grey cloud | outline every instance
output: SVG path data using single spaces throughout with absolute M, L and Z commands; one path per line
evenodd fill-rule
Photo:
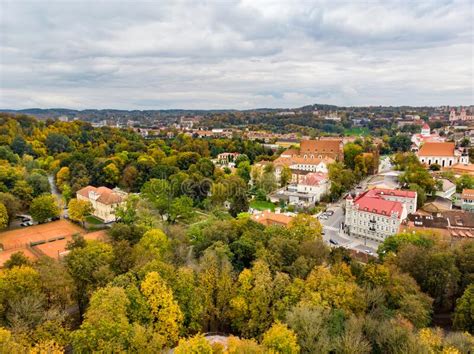
M 4 1 L 0 3 L 0 106 L 6 108 L 44 107 L 153 109 L 166 108 L 237 108 L 298 106 L 318 102 L 346 105 L 385 104 L 473 104 L 473 8 L 470 2 L 435 1 L 429 2 L 371 2 L 306 1 L 297 3 L 243 0 L 220 2 L 161 1 L 157 2 L 107 1 L 66 1 L 42 2 Z

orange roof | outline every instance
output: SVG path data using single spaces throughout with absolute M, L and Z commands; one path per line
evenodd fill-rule
M 309 153 L 338 153 L 342 152 L 342 139 L 327 139 L 321 140 L 302 140 L 300 143 L 300 154 Z
M 470 164 L 466 165 L 460 163 L 447 167 L 445 167 L 445 170 L 450 170 L 456 173 L 474 175 L 474 164 Z
M 257 222 L 267 226 L 275 225 L 286 226 L 289 224 L 292 219 L 292 217 L 284 214 L 281 214 L 268 211 L 265 211 L 260 214 L 258 214 L 252 215 L 252 219 Z
M 454 142 L 427 142 L 423 144 L 418 153 L 418 156 L 454 156 L 455 146 Z
M 333 159 L 326 157 L 319 159 L 321 158 L 306 158 L 298 156 L 288 157 L 281 157 L 281 156 L 275 160 L 274 163 L 276 165 L 281 165 L 288 166 L 296 164 L 317 165 L 318 165 L 322 162 L 325 162 L 327 164 L 333 163 L 334 161 Z
M 86 198 L 89 198 L 89 193 L 94 192 L 100 196 L 97 199 L 98 202 L 108 205 L 113 204 L 121 203 L 124 199 L 122 195 L 106 187 L 98 187 L 98 188 L 91 186 L 87 186 L 76 192 L 80 195 Z
M 464 189 L 462 192 L 462 198 L 465 199 L 470 198 L 474 198 L 474 189 Z

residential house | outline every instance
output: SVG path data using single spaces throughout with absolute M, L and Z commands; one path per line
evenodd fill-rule
M 465 189 L 462 191 L 461 200 L 461 208 L 466 211 L 473 212 L 474 212 L 474 189 Z
M 83 200 L 88 201 L 92 204 L 93 210 L 93 215 L 107 223 L 116 221 L 115 211 L 119 206 L 123 204 L 128 194 L 116 188 L 112 190 L 106 187 L 98 187 L 88 186 L 83 188 L 76 193 L 78 200 Z

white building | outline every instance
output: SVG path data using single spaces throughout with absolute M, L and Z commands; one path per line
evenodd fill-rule
M 451 121 L 467 121 L 474 120 L 474 115 L 468 113 L 464 107 L 461 107 L 460 112 L 458 115 L 455 108 L 453 108 L 451 109 L 449 119 Z
M 93 215 L 107 223 L 116 221 L 115 211 L 119 206 L 123 204 L 128 194 L 116 188 L 112 190 L 106 187 L 99 187 L 87 186 L 76 192 L 77 200 L 83 200 L 88 201 L 92 204 L 93 210 Z
M 461 200 L 461 207 L 462 209 L 467 211 L 474 212 L 474 189 L 465 189 L 462 191 Z
M 313 172 L 301 177 L 297 183 L 293 183 L 286 187 L 276 192 L 272 201 L 277 202 L 281 199 L 287 200 L 289 205 L 294 205 L 298 207 L 312 207 L 322 199 L 320 198 L 329 192 L 330 183 L 327 174 L 319 172 L 315 173 Z
M 455 142 L 425 142 L 421 147 L 417 153 L 418 159 L 423 163 L 429 166 L 433 164 L 437 164 L 442 167 L 447 167 L 452 166 L 458 163 L 467 165 L 469 162 L 469 157 L 467 151 L 461 152 L 455 149 Z
M 427 142 L 444 142 L 445 138 L 441 137 L 437 134 L 432 134 L 429 125 L 425 123 L 423 126 L 420 134 L 414 134 L 411 139 L 411 140 L 414 145 L 414 150 L 415 150 L 419 149 L 421 145 Z
M 383 242 L 388 237 L 397 233 L 401 223 L 408 215 L 408 210 L 416 211 L 416 201 L 417 197 L 416 192 L 411 191 L 389 190 L 374 189 L 366 192 L 354 199 L 350 195 L 346 200 L 345 231 L 354 237 L 369 239 L 379 242 Z

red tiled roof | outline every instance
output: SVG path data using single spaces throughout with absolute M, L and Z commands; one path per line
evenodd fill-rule
M 312 185 L 316 186 L 322 184 L 320 183 L 326 180 L 327 180 L 328 176 L 326 173 L 316 172 L 311 172 L 313 173 L 309 173 L 303 177 L 302 182 L 299 184 L 308 185 Z
M 354 200 L 354 205 L 358 206 L 359 211 L 364 211 L 377 214 L 386 216 L 390 216 L 394 212 L 398 212 L 398 218 L 401 218 L 403 207 L 402 203 L 396 201 L 392 201 L 386 200 L 381 197 L 375 196 L 377 195 L 370 194 L 371 190 L 362 194 Z
M 418 153 L 418 156 L 454 156 L 455 146 L 454 142 L 425 142 L 421 147 Z
M 281 214 L 268 211 L 265 211 L 260 214 L 253 215 L 252 218 L 253 220 L 266 226 L 275 225 L 287 226 L 290 222 L 292 219 L 292 217 L 284 214 Z
M 288 157 L 283 157 L 279 156 L 274 162 L 275 165 L 281 165 L 288 166 L 296 164 L 317 165 L 318 165 L 322 162 L 325 162 L 326 164 L 330 164 L 334 162 L 334 160 L 330 158 L 326 157 L 319 159 L 321 158 L 306 158 L 298 156 Z
M 474 198 L 474 189 L 464 189 L 462 192 L 462 198 L 465 199 L 470 198 Z
M 402 213 L 403 208 L 400 202 L 393 201 L 389 201 L 381 198 L 361 197 L 353 203 L 358 206 L 360 211 L 364 211 L 377 214 L 386 216 L 390 216 L 394 212 L 398 212 L 398 218 L 400 218 Z
M 322 140 L 302 140 L 300 143 L 300 154 L 311 153 L 338 153 L 342 152 L 342 140 L 338 139 L 324 139 Z
M 400 197 L 409 198 L 414 198 L 416 197 L 416 193 L 415 191 L 403 190 L 398 190 L 382 188 L 374 188 L 365 193 L 367 194 L 365 195 L 372 197 L 380 197 L 384 195 Z
M 86 198 L 90 198 L 89 197 L 90 192 L 95 192 L 98 196 L 97 201 L 103 204 L 107 205 L 120 203 L 124 200 L 123 196 L 106 187 L 98 187 L 98 188 L 91 186 L 87 186 L 76 192 L 80 195 Z

